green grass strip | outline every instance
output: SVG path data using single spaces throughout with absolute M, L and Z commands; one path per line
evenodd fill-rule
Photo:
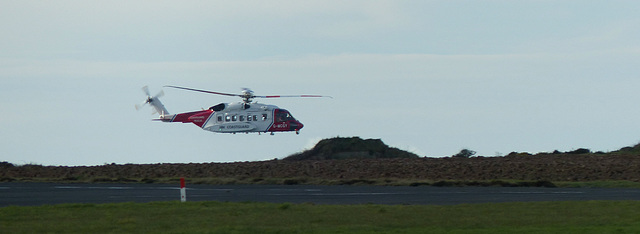
M 50 205 L 30 207 L 21 207 L 13 206 L 0 208 L 0 232 L 7 233 L 273 233 L 471 233 L 640 233 L 640 201 L 538 202 L 499 203 L 489 204 L 468 204 L 448 206 L 422 205 L 332 205 L 212 202 L 172 202 Z

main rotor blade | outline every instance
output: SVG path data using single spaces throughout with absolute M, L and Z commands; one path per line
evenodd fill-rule
M 323 97 L 334 98 L 330 96 L 316 95 L 269 95 L 267 96 L 256 96 L 254 97 L 263 98 L 278 98 L 295 97 Z
M 205 93 L 221 95 L 232 96 L 240 96 L 241 98 L 241 95 L 236 94 L 232 94 L 217 92 L 210 91 L 204 90 L 195 89 L 183 87 L 173 86 L 165 86 L 163 87 L 168 87 L 180 89 L 192 91 L 201 92 Z
M 168 87 L 186 90 L 213 94 L 230 96 L 234 96 L 252 99 L 253 98 L 277 98 L 298 97 L 323 97 L 334 98 L 330 96 L 316 95 L 275 95 L 259 96 L 253 95 L 253 91 L 249 89 L 245 88 L 243 90 L 247 92 L 244 94 L 233 94 L 217 92 L 205 90 L 195 89 L 183 87 L 166 85 L 168 86 L 164 86 L 164 87 Z

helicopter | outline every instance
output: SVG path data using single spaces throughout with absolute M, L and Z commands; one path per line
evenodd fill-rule
M 219 133 L 251 133 L 256 132 L 259 134 L 268 132 L 272 135 L 276 132 L 289 132 L 294 131 L 297 135 L 304 126 L 304 125 L 293 117 L 290 112 L 275 105 L 263 104 L 252 101 L 256 98 L 276 98 L 297 97 L 308 98 L 333 97 L 320 95 L 280 95 L 256 96 L 253 91 L 247 88 L 243 88 L 240 94 L 224 93 L 198 89 L 167 85 L 165 87 L 212 94 L 218 95 L 239 97 L 243 100 L 241 102 L 221 103 L 202 110 L 175 114 L 170 114 L 159 99 L 160 97 L 164 96 L 164 92 L 160 91 L 157 95 L 151 96 L 147 85 L 142 88 L 143 92 L 147 95 L 147 99 L 141 104 L 136 106 L 137 111 L 148 103 L 154 110 L 154 114 L 158 113 L 159 117 L 155 121 L 169 122 L 192 123 L 204 130 Z

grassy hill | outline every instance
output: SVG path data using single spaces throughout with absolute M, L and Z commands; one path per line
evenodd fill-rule
M 284 160 L 296 161 L 303 160 L 322 160 L 345 159 L 366 159 L 389 158 L 418 158 L 419 156 L 415 154 L 395 148 L 390 147 L 383 143 L 381 139 L 362 139 L 359 137 L 352 137 L 348 138 L 334 137 L 336 138 L 324 139 L 317 143 L 312 149 L 288 156 Z

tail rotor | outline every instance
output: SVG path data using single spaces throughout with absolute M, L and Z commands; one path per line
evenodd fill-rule
M 165 115 L 169 113 L 161 102 L 159 98 L 165 95 L 163 91 L 161 91 L 157 94 L 155 96 L 151 96 L 149 90 L 148 86 L 144 86 L 142 89 L 143 91 L 147 96 L 147 98 L 143 103 L 135 105 L 136 110 L 139 110 L 148 104 L 152 106 L 154 108 L 154 112 L 151 114 L 156 114 Z

